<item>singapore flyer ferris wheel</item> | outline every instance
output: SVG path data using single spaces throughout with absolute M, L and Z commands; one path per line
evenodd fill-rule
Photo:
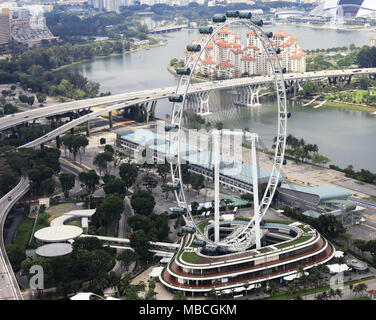
M 187 223 L 184 232 L 194 233 L 209 244 L 218 247 L 223 247 L 230 251 L 241 251 L 253 246 L 260 248 L 260 241 L 262 234 L 260 227 L 260 222 L 267 212 L 279 182 L 281 170 L 283 164 L 286 142 L 287 120 L 291 114 L 287 112 L 286 91 L 284 79 L 285 68 L 282 68 L 278 57 L 282 50 L 274 47 L 271 41 L 273 34 L 264 32 L 261 28 L 263 24 L 263 20 L 252 21 L 252 15 L 248 12 L 229 11 L 224 15 L 214 15 L 213 20 L 213 25 L 199 30 L 203 36 L 197 43 L 187 46 L 189 57 L 184 67 L 175 70 L 180 77 L 175 93 L 169 97 L 169 101 L 173 103 L 171 118 L 171 123 L 164 128 L 166 132 L 174 134 L 170 142 L 169 158 L 172 180 L 167 186 L 174 191 L 177 203 L 177 211 L 185 216 Z M 213 173 L 215 199 L 214 222 L 214 239 L 206 235 L 197 225 L 187 202 L 183 184 L 182 171 L 181 138 L 183 129 L 182 125 L 183 113 L 186 108 L 188 92 L 194 72 L 206 47 L 221 30 L 232 25 L 241 25 L 254 32 L 255 36 L 259 39 L 267 58 L 274 81 L 274 87 L 276 99 L 277 116 L 276 131 L 276 140 L 274 146 L 274 157 L 272 161 L 272 167 L 265 191 L 259 200 L 258 179 L 257 145 L 259 137 L 257 133 L 244 132 L 240 133 L 244 139 L 251 141 L 252 167 L 251 179 L 253 198 L 253 218 L 230 236 L 219 238 L 219 156 L 218 146 L 220 136 L 236 134 L 226 130 L 214 130 L 212 137 L 212 145 L 218 150 L 213 152 L 214 164 L 214 175 Z M 247 77 L 244 81 L 238 86 L 246 84 Z

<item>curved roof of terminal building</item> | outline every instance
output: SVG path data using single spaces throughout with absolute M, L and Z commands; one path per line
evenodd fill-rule
M 45 245 L 44 245 L 36 249 L 36 253 L 38 256 L 45 257 L 54 257 L 66 255 L 72 252 L 73 249 L 71 244 L 65 243 L 53 243 Z
M 351 193 L 348 189 L 333 187 L 329 186 L 325 186 L 307 187 L 291 183 L 283 183 L 280 188 L 301 192 L 312 194 L 316 195 L 320 197 L 320 204 L 330 200 L 347 200 Z
M 154 150 L 161 153 L 168 154 L 169 152 L 169 144 L 166 136 L 163 136 L 146 129 L 138 129 L 136 130 L 128 130 L 121 132 L 121 137 L 139 145 L 148 145 L 150 149 Z M 249 163 L 243 163 L 221 154 L 220 161 L 220 170 L 221 174 L 232 177 L 246 183 L 250 183 L 252 180 L 252 165 Z M 213 165 L 212 152 L 200 149 L 193 145 L 182 142 L 180 147 L 182 160 L 189 162 L 191 164 L 195 164 L 208 169 L 212 169 Z M 267 182 L 270 176 L 270 171 L 263 168 L 259 168 L 259 177 L 260 183 Z M 163 144 L 154 144 L 155 139 L 164 140 Z M 283 180 L 282 176 L 281 174 L 280 181 Z
M 45 242 L 63 242 L 69 240 L 74 239 L 81 235 L 83 231 L 82 228 L 76 226 L 66 225 L 62 225 L 64 226 L 59 226 L 47 227 L 39 230 L 34 233 L 35 238 L 40 241 Z

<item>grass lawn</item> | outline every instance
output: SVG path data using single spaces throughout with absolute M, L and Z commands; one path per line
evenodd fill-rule
M 330 290 L 330 286 L 329 285 L 319 288 L 314 288 L 300 291 L 295 294 L 295 296 L 304 296 L 312 294 L 319 293 Z M 275 296 L 262 299 L 263 300 L 288 300 L 292 298 L 285 293 L 280 295 L 278 294 Z M 355 284 L 367 281 L 375 278 L 375 276 L 369 276 L 361 279 L 357 280 L 348 281 L 344 283 L 345 286 L 349 286 L 351 284 Z
M 265 219 L 266 224 L 267 223 L 271 223 L 282 224 L 288 225 L 294 222 L 295 221 L 289 220 L 271 220 Z
M 58 205 L 56 208 L 60 210 L 66 210 L 71 208 L 71 206 L 69 205 Z
M 23 217 L 23 218 L 17 229 L 13 243 L 20 246 L 24 248 L 29 242 L 29 241 L 34 223 L 35 220 L 27 217 Z
M 202 233 L 204 231 L 205 227 L 209 225 L 209 220 L 205 220 L 207 221 L 204 221 L 199 224 L 198 223 L 198 227 Z
M 362 296 L 364 297 L 359 297 L 351 299 L 352 300 L 373 300 L 371 298 L 367 296 Z
M 243 216 L 238 216 L 234 218 L 234 220 L 239 221 L 245 221 L 249 222 L 250 220 L 250 218 L 242 217 Z
M 303 232 L 307 233 L 305 232 L 308 232 L 312 230 L 312 229 L 308 227 L 306 227 L 302 225 L 301 225 L 296 227 L 300 228 Z
M 368 199 L 369 200 L 375 202 L 376 202 L 376 196 L 373 196 Z
M 194 252 L 185 252 L 181 255 L 181 259 L 189 263 L 193 263 L 200 257 Z
M 69 222 L 68 225 L 77 226 L 77 227 L 81 227 L 81 220 L 73 220 Z
M 293 241 L 287 242 L 288 243 L 283 243 L 279 245 L 275 245 L 273 246 L 279 249 L 280 249 L 291 246 L 304 242 L 313 237 L 310 235 L 306 235 L 308 236 L 303 236 Z
M 272 250 L 268 248 L 260 248 L 262 249 L 257 249 L 257 251 L 261 252 L 259 253 L 264 253 L 269 252 Z

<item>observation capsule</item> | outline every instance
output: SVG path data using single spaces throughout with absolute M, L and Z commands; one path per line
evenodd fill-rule
M 226 16 L 221 14 L 217 14 L 213 16 L 212 21 L 215 23 L 224 23 L 226 20 Z
M 275 50 L 276 54 L 280 54 L 281 53 L 281 49 L 279 48 L 278 48 Z
M 186 208 L 184 207 L 172 207 L 174 208 L 170 208 L 170 210 L 172 213 L 181 214 L 185 214 L 186 212 Z
M 251 19 L 252 17 L 252 13 L 250 12 L 240 12 L 239 14 L 239 18 L 242 19 Z
M 199 31 L 200 34 L 212 34 L 213 32 L 213 28 L 211 27 L 208 27 L 204 28 L 200 28 Z
M 180 127 L 177 125 L 165 125 L 165 132 L 174 131 L 178 129 Z
M 176 73 L 179 75 L 190 75 L 191 71 L 190 68 L 186 68 L 184 67 L 182 68 L 180 67 L 176 69 Z
M 195 240 L 194 239 L 193 244 L 201 247 L 205 247 L 206 245 L 206 241 L 202 240 Z
M 270 32 L 266 33 L 266 34 L 268 38 L 272 38 L 273 36 L 273 32 Z
M 192 234 L 196 232 L 196 228 L 195 227 L 191 227 L 185 226 L 181 228 L 181 232 L 184 233 L 188 233 Z
M 189 44 L 191 45 L 187 45 L 187 47 L 186 47 L 188 51 L 193 52 L 199 52 L 201 51 L 201 47 L 200 44 Z
M 183 95 L 175 94 L 173 94 L 169 96 L 168 99 L 171 102 L 183 102 Z
M 180 183 L 178 183 L 168 182 L 166 185 L 168 189 L 173 190 L 179 190 L 180 188 Z
M 226 13 L 226 17 L 230 18 L 234 18 L 239 17 L 239 11 L 227 11 Z
M 290 118 L 291 116 L 291 112 L 287 112 L 287 118 Z M 280 115 L 283 119 L 285 116 L 285 115 L 282 111 Z M 290 136 L 286 137 L 288 138 Z M 286 140 L 287 142 L 287 138 Z
M 259 20 L 253 23 L 256 25 L 260 27 L 263 26 L 263 20 L 259 19 L 261 20 Z

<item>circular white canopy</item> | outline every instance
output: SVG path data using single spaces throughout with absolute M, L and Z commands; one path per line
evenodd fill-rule
M 40 241 L 43 242 L 63 242 L 72 239 L 74 239 L 81 235 L 83 231 L 82 228 L 75 226 L 68 225 L 65 225 L 61 226 L 48 227 L 41 229 L 34 233 L 35 238 Z
M 72 245 L 67 243 L 52 243 L 50 244 L 44 245 L 36 249 L 36 253 L 38 256 L 45 257 L 53 257 L 62 256 L 71 253 L 73 249 L 72 250 Z

